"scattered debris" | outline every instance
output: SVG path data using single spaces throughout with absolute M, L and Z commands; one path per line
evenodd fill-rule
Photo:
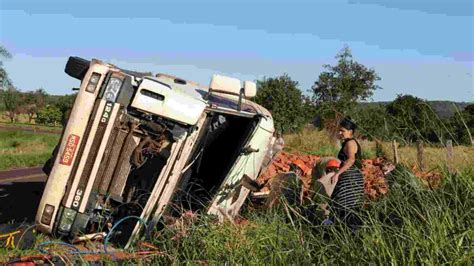
M 33 233 L 34 226 L 28 224 L 18 223 L 11 223 L 7 224 L 0 224 L 0 247 L 26 249 L 28 249 L 32 247 L 34 243 L 34 231 Z
M 440 186 L 442 177 L 441 173 L 438 172 L 434 170 L 425 171 L 421 171 L 415 164 L 412 168 L 412 170 L 415 176 L 419 178 L 423 183 L 423 184 L 431 189 L 432 189 L 436 188 Z
M 99 262 L 107 260 L 118 262 L 134 259 L 139 259 L 143 261 L 159 256 L 168 256 L 165 252 L 157 250 L 159 249 L 152 244 L 145 242 L 138 242 L 137 249 L 132 252 L 110 248 L 112 249 L 108 252 L 103 252 L 103 244 L 98 242 L 93 242 L 94 248 L 88 247 L 84 243 L 73 245 L 62 242 L 55 242 L 53 241 L 41 243 L 40 246 L 48 246 L 48 249 L 40 249 L 40 251 L 46 254 L 38 254 L 32 255 L 11 257 L 6 261 L 6 265 L 25 265 L 62 264 L 72 264 L 88 262 Z
M 96 233 L 83 235 L 79 237 L 77 237 L 71 242 L 75 244 L 77 243 L 94 240 L 101 240 L 105 238 L 106 237 L 106 233 L 104 232 L 99 232 L 101 233 Z
M 134 259 L 139 259 L 143 261 L 145 259 L 150 259 L 154 257 L 167 255 L 163 252 L 155 251 L 141 251 L 131 252 L 117 251 L 104 254 L 86 254 L 78 255 L 80 257 L 78 262 L 99 262 L 107 260 L 118 262 Z M 20 256 L 13 258 L 8 261 L 6 265 L 37 265 L 50 264 L 56 265 L 56 263 L 60 264 L 62 262 L 74 263 L 74 261 L 70 259 L 63 256 L 55 255 L 31 255 L 27 256 Z

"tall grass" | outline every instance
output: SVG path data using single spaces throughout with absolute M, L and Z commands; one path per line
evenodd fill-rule
M 49 134 L 43 134 L 31 132 L 17 131 L 0 131 L 0 170 L 4 170 L 14 168 L 36 166 L 42 165 L 51 155 L 51 153 L 58 141 L 60 137 L 59 135 Z
M 354 233 L 340 224 L 328 226 L 320 225 L 320 221 L 307 223 L 299 219 L 290 219 L 294 214 L 284 209 L 272 211 L 248 212 L 243 215 L 250 222 L 245 225 L 234 225 L 230 223 L 219 225 L 204 217 L 188 227 L 182 237 L 175 238 L 184 232 L 182 227 L 166 229 L 154 238 L 154 242 L 169 255 L 154 261 L 161 263 L 196 263 L 263 264 L 360 264 L 390 264 L 399 265 L 428 264 L 432 265 L 449 263 L 465 265 L 470 265 L 474 257 L 473 241 L 474 233 L 473 198 L 474 185 L 472 175 L 446 175 L 441 188 L 435 191 L 424 188 L 410 172 L 402 166 L 398 166 L 394 173 L 390 176 L 391 188 L 389 195 L 375 202 L 370 202 L 362 214 L 364 225 L 360 230 Z
M 448 162 L 447 152 L 446 148 L 442 146 L 441 147 L 427 144 L 423 149 L 424 161 L 427 169 L 443 168 L 450 164 L 453 168 L 461 171 L 467 168 L 474 169 L 474 147 L 470 146 L 453 146 L 453 162 Z M 410 146 L 402 146 L 398 148 L 400 162 L 406 165 L 413 166 L 417 161 L 417 152 L 416 147 Z M 389 158 L 393 158 L 393 150 L 390 143 L 382 143 L 382 148 L 384 152 Z
M 22 123 L 26 123 L 29 121 L 28 116 L 27 114 L 19 114 L 15 116 L 16 120 L 16 121 Z M 10 123 L 10 119 L 7 112 L 5 111 L 0 111 L 0 122 L 6 122 Z M 34 118 L 33 121 L 34 123 Z
M 325 131 L 321 131 L 309 129 L 305 128 L 302 132 L 298 133 L 290 134 L 284 136 L 285 144 L 285 150 L 291 152 L 310 154 L 326 156 L 330 155 L 334 155 L 337 153 L 338 149 L 336 141 Z
M 43 125 L 31 123 L 23 122 L 25 123 L 17 122 L 12 123 L 8 122 L 4 122 L 0 121 L 0 127 L 6 130 L 10 129 L 13 130 L 37 131 L 46 131 L 48 132 L 60 134 L 62 130 L 62 126 L 57 126 Z
M 322 215 L 311 221 L 301 219 L 302 215 L 283 209 L 268 211 L 254 211 L 242 213 L 249 223 L 244 226 L 228 223 L 221 225 L 214 223 L 207 217 L 202 217 L 189 227 L 167 228 L 155 236 L 154 242 L 169 255 L 154 261 L 161 263 L 196 263 L 263 264 L 360 264 L 393 264 L 397 265 L 416 264 L 449 264 L 470 265 L 474 257 L 473 239 L 474 235 L 474 172 L 472 171 L 474 151 L 472 147 L 456 146 L 454 151 L 455 155 L 455 165 L 460 171 L 455 175 L 443 170 L 447 162 L 446 151 L 439 147 L 425 147 L 426 164 L 430 167 L 437 167 L 444 177 L 441 186 L 435 190 L 424 187 L 419 179 L 412 174 L 410 169 L 416 162 L 416 147 L 401 147 L 399 151 L 402 161 L 388 177 L 390 188 L 389 194 L 376 201 L 368 202 L 362 213 L 364 225 L 360 230 L 354 233 L 341 224 L 326 226 L 321 225 Z M 306 129 L 301 134 L 285 135 L 286 151 L 323 155 L 335 155 L 339 148 L 326 132 Z M 361 141 L 364 157 L 369 158 L 375 157 L 375 142 Z M 391 158 L 391 143 L 383 143 L 383 151 Z
M 306 128 L 302 133 L 285 135 L 285 150 L 290 152 L 303 153 L 325 156 L 335 156 L 339 150 L 338 142 L 333 138 L 331 138 L 329 132 Z M 462 171 L 467 168 L 473 169 L 474 165 L 474 147 L 470 146 L 454 146 L 454 157 L 452 163 L 448 161 L 446 148 L 443 145 L 426 143 L 424 149 L 424 162 L 427 169 L 445 168 L 448 163 L 455 169 Z M 404 145 L 398 148 L 400 162 L 411 167 L 417 163 L 417 150 L 415 146 Z M 364 158 L 374 158 L 376 155 L 376 146 L 374 141 L 363 140 L 359 140 Z M 389 159 L 393 159 L 393 153 L 392 144 L 387 142 L 382 142 L 382 151 Z

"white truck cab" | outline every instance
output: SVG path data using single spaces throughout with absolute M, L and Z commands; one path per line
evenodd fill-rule
M 208 87 L 165 74 L 139 73 L 120 69 L 115 66 L 94 59 L 90 61 L 76 57 L 69 57 L 65 72 L 82 82 L 52 163 L 43 195 L 36 216 L 39 231 L 60 235 L 72 239 L 88 234 L 108 233 L 111 225 L 121 221 L 110 238 L 121 245 L 129 246 L 133 240 L 144 232 L 144 227 L 151 229 L 161 222 L 164 215 L 177 216 L 188 210 L 216 215 L 219 219 L 232 218 L 237 215 L 249 192 L 239 184 L 244 174 L 256 180 L 274 132 L 273 119 L 268 111 L 250 100 L 256 93 L 255 83 L 246 80 L 242 85 L 239 79 L 214 75 Z

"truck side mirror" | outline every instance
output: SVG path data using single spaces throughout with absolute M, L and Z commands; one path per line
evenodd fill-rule
M 220 93 L 228 94 L 238 96 L 240 92 L 241 87 L 241 83 L 239 79 L 229 77 L 220 75 L 213 75 L 209 87 L 213 92 Z
M 244 93 L 246 98 L 251 98 L 256 96 L 257 89 L 256 84 L 255 82 L 249 81 L 244 81 Z

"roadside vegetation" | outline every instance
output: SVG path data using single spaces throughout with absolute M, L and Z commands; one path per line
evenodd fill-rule
M 334 264 L 391 264 L 400 265 L 427 264 L 431 265 L 444 264 L 469 265 L 474 257 L 472 246 L 474 232 L 472 207 L 474 202 L 472 173 L 464 173 L 458 176 L 446 175 L 440 188 L 434 191 L 422 187 L 408 169 L 401 166 L 390 176 L 391 185 L 390 193 L 376 202 L 370 202 L 364 212 L 365 223 L 362 229 L 354 234 L 344 227 L 305 223 L 300 219 L 290 220 L 296 214 L 282 209 L 274 212 L 256 211 L 248 212 L 243 215 L 249 222 L 243 225 L 226 224 L 221 226 L 202 219 L 185 229 L 183 237 L 178 237 L 184 232 L 181 228 L 168 230 L 155 237 L 155 243 L 170 256 L 164 257 L 159 262 L 168 263 L 172 262 L 213 263 L 224 262 L 242 264 Z
M 3 60 L 13 57 L 4 46 L 0 45 L 0 122 L 21 123 L 36 124 L 52 126 L 59 126 L 66 121 L 67 116 L 75 98 L 75 94 L 65 95 L 60 96 L 56 95 L 49 95 L 42 87 L 32 91 L 23 91 L 15 86 L 13 82 L 9 77 L 8 73 L 3 67 Z
M 285 135 L 285 150 L 294 153 L 310 154 L 324 156 L 335 156 L 339 150 L 339 144 L 336 139 L 327 131 L 323 130 L 319 130 L 309 127 L 298 133 L 294 133 Z M 455 145 L 453 148 L 453 159 L 450 163 L 448 160 L 446 147 L 437 143 L 425 143 L 424 149 L 425 165 L 428 170 L 446 168 L 449 163 L 452 168 L 462 171 L 468 169 L 474 169 L 474 146 L 464 145 Z M 380 142 L 381 146 L 381 150 L 377 151 L 376 141 L 373 141 L 367 140 L 359 140 L 363 152 L 362 153 L 363 158 L 374 158 L 377 156 L 384 156 L 390 160 L 394 160 L 393 153 L 392 143 L 384 141 Z M 398 150 L 400 163 L 412 168 L 417 164 L 417 152 L 416 145 L 399 145 Z
M 14 130 L 4 130 L 0 129 L 0 170 L 4 170 L 16 168 L 39 166 L 43 164 L 51 155 L 53 149 L 58 142 L 60 136 L 57 134 L 48 134 Z

